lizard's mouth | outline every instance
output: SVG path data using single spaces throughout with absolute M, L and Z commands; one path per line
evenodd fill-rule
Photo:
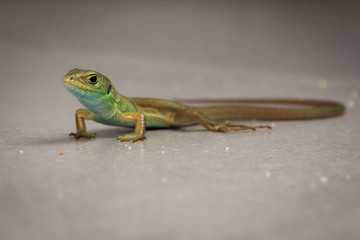
M 71 77 L 71 78 L 65 76 L 62 81 L 65 87 L 69 87 L 78 89 L 80 87 L 75 84 L 76 81 Z
M 72 83 L 66 82 L 68 81 L 63 81 L 65 89 L 66 89 L 73 95 L 79 98 L 81 98 L 89 94 L 90 93 L 84 90 Z
M 82 90 L 81 87 L 78 86 L 72 82 L 69 81 L 69 79 L 63 79 L 63 84 L 66 89 L 74 91 L 84 92 L 86 92 Z
M 69 80 L 71 79 L 64 78 L 63 80 L 63 84 L 65 88 L 66 89 L 73 95 L 79 98 L 82 98 L 87 96 L 91 96 L 94 94 L 96 94 L 97 93 L 90 89 L 87 89 L 81 86 L 81 82 L 80 84 L 74 80 Z
M 63 84 L 66 86 L 72 86 L 77 87 L 75 85 L 66 80 L 63 80 Z
M 72 83 L 67 80 L 63 80 L 63 83 L 65 87 L 74 88 L 79 88 L 74 84 Z

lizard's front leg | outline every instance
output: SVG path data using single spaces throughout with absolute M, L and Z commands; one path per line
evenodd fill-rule
M 123 115 L 119 115 L 118 117 L 122 118 L 130 122 L 136 121 L 135 131 L 134 135 L 130 135 L 122 136 L 117 137 L 117 140 L 124 141 L 131 141 L 136 142 L 134 141 L 142 140 L 146 139 L 145 134 L 146 122 L 145 115 L 140 113 L 130 113 Z
M 90 111 L 86 109 L 78 109 L 75 114 L 76 127 L 77 131 L 76 133 L 71 132 L 69 135 L 69 136 L 73 136 L 77 139 L 84 137 L 87 138 L 91 138 L 95 137 L 96 134 L 92 132 L 86 132 L 86 127 L 84 119 L 85 120 L 93 120 L 93 113 Z

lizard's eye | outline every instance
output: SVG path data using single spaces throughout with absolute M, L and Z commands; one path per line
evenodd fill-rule
M 88 80 L 90 84 L 95 85 L 98 81 L 98 80 L 97 76 L 93 75 L 94 76 L 91 76 Z

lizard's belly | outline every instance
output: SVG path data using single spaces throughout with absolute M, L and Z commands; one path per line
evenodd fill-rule
M 120 119 L 116 117 L 108 118 L 104 118 L 97 116 L 96 116 L 94 120 L 95 121 L 106 125 L 115 126 L 125 127 L 134 128 L 136 125 L 136 121 L 126 121 L 122 119 Z M 161 117 L 157 116 L 147 115 L 146 118 L 146 128 L 168 128 L 171 126 L 167 120 Z
M 136 126 L 136 122 L 132 122 L 124 121 L 115 117 L 109 118 L 104 118 L 96 116 L 94 120 L 96 122 L 111 126 L 129 127 L 131 128 Z

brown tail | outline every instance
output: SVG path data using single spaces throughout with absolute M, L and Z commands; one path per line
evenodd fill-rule
M 177 100 L 181 103 L 190 104 L 216 104 L 209 106 L 196 106 L 194 108 L 211 117 L 215 120 L 247 119 L 272 120 L 296 120 L 305 119 L 328 118 L 342 115 L 345 110 L 345 106 L 341 103 L 332 101 L 312 100 L 284 99 L 206 99 L 185 99 L 183 100 Z

